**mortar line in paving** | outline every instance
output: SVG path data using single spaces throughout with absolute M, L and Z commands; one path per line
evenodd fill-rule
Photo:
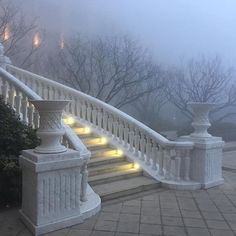
M 199 211 L 203 221 L 205 224 L 207 228 L 208 233 L 212 236 L 213 236 L 209 228 L 206 220 L 202 213 L 202 211 L 199 206 L 192 192 L 191 191 L 192 198 L 198 210 Z
M 160 215 L 161 227 L 162 233 L 164 236 L 164 229 L 162 217 L 162 211 L 161 202 L 161 198 L 159 194 L 158 197 L 159 202 L 158 200 L 159 203 Z
M 206 189 L 207 194 L 217 209 L 223 218 L 226 223 L 229 227 L 233 233 L 235 235 L 236 235 L 230 224 L 228 222 L 224 216 L 224 215 L 218 207 L 216 203 L 212 200 L 211 196 Z M 222 189 L 221 192 L 223 192 Z M 224 195 L 226 194 L 224 193 L 223 193 Z
M 176 193 L 175 191 L 175 195 L 177 203 L 181 216 L 184 227 L 184 230 L 187 236 L 189 236 L 188 231 L 187 233 L 187 228 L 184 221 L 181 209 L 180 208 L 180 204 L 176 194 Z

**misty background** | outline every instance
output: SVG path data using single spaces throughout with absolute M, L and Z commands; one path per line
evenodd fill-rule
M 220 55 L 228 66 L 236 66 L 236 2 L 233 0 L 148 0 L 43 0 L 21 0 L 23 7 L 32 15 L 38 17 L 39 26 L 49 34 L 55 32 L 67 35 L 80 34 L 92 37 L 100 35 L 128 34 L 135 38 L 145 47 L 151 50 L 153 57 L 160 62 L 171 64 L 179 63 L 180 60 L 197 56 L 200 54 L 211 55 Z

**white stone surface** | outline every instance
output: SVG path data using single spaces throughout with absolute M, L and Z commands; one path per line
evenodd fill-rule
M 55 153 L 64 152 L 67 150 L 66 147 L 61 144 L 61 139 L 65 132 L 65 130 L 63 126 L 62 125 L 62 112 L 65 107 L 69 102 L 70 101 L 65 101 L 61 100 L 57 101 L 45 100 L 38 100 L 36 101 L 30 101 L 35 107 L 38 112 L 39 112 L 40 118 L 40 125 L 38 131 L 37 129 L 37 134 L 40 138 L 41 140 L 41 144 L 37 147 L 35 148 L 35 152 L 42 153 Z
M 80 167 L 83 161 L 79 156 L 78 152 L 73 150 L 69 150 L 64 153 L 54 154 L 38 154 L 31 150 L 25 150 L 20 158 L 20 164 L 22 168 L 23 178 L 22 182 L 23 186 L 22 207 L 20 213 L 23 220 L 33 233 L 37 235 L 48 232 L 82 222 L 84 220 L 80 210 L 80 194 L 81 182 Z

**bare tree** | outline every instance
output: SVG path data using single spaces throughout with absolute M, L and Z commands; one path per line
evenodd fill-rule
M 156 88 L 150 86 L 146 86 L 147 81 L 160 81 L 160 77 L 158 73 L 159 69 L 152 61 L 147 52 L 143 48 L 139 46 L 137 42 L 125 37 L 98 38 L 93 40 L 86 40 L 79 37 L 71 40 L 57 53 L 52 56 L 47 63 L 49 66 L 47 76 L 60 81 L 70 86 L 93 96 L 113 105 L 118 108 L 134 102 L 156 89 Z
M 176 107 L 182 111 L 185 116 L 191 119 L 192 117 L 192 112 L 188 106 L 188 102 L 212 102 L 218 104 L 215 109 L 212 110 L 211 114 L 214 121 L 220 121 L 226 118 L 236 115 L 236 110 L 235 112 L 236 104 L 235 81 L 232 81 L 234 74 L 232 69 L 225 69 L 219 57 L 209 58 L 202 57 L 197 60 L 192 60 L 188 61 L 185 65 L 180 68 L 173 68 L 168 70 L 169 83 L 165 90 L 166 95 L 171 103 L 173 103 Z
M 4 45 L 5 49 L 5 55 L 12 59 L 15 64 L 21 67 L 27 67 L 31 63 L 30 60 L 32 56 L 39 48 L 34 46 L 32 41 L 33 35 L 36 31 L 36 19 L 27 18 L 23 13 L 22 9 L 14 1 L 10 0 L 0 0 L 0 42 Z

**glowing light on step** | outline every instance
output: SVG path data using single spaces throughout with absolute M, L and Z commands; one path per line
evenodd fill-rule
M 138 163 L 134 163 L 134 164 L 133 168 L 137 170 L 140 169 L 140 165 Z
M 86 134 L 90 134 L 91 132 L 91 128 L 89 127 L 84 127 L 84 133 Z
M 72 125 L 76 122 L 75 121 L 74 117 L 70 116 L 66 117 L 62 120 L 68 125 Z
M 123 151 L 119 149 L 117 149 L 116 153 L 118 156 L 122 156 L 123 155 Z
M 101 145 L 102 144 L 106 144 L 107 143 L 107 139 L 105 137 L 101 137 L 100 140 Z

